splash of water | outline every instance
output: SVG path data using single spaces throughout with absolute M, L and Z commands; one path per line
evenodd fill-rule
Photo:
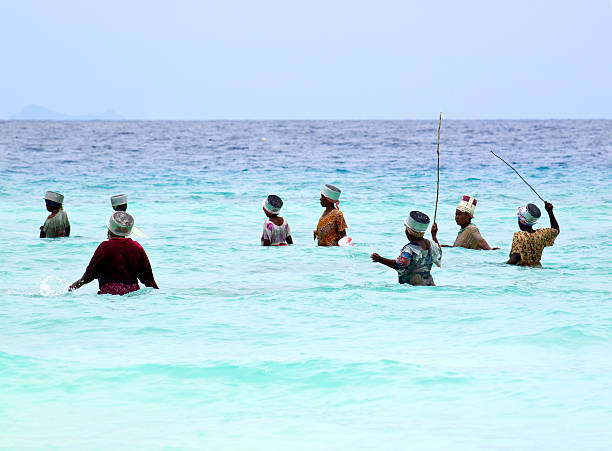
M 39 287 L 38 294 L 45 297 L 50 296 L 56 296 L 64 294 L 67 292 L 69 284 L 65 279 L 56 279 L 51 276 L 46 276 L 45 278 L 39 281 Z

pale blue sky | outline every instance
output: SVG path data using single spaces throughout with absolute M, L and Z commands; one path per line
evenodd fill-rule
M 204 1 L 189 0 L 159 1 L 14 0 L 0 4 L 0 118 L 7 118 L 27 104 L 38 104 L 68 114 L 98 113 L 111 108 L 129 119 L 433 119 L 441 110 L 446 118 L 612 118 L 612 5 L 610 0 L 545 0 L 479 1 L 475 0 L 399 1 L 320 0 Z

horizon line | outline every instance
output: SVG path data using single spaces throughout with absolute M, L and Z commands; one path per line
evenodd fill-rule
M 247 121 L 256 122 L 289 121 L 293 122 L 308 121 L 339 121 L 347 122 L 372 121 L 428 121 L 433 120 L 438 121 L 439 117 L 432 117 L 431 119 L 421 118 L 318 118 L 265 118 L 261 119 L 245 118 L 237 118 L 233 119 L 227 118 L 203 119 L 143 119 L 133 118 L 111 119 L 18 119 L 10 118 L 0 119 L 3 122 L 208 122 L 214 122 Z M 518 118 L 514 117 L 500 118 L 459 118 L 455 117 L 447 118 L 442 117 L 442 120 L 459 121 L 555 121 L 582 120 L 612 120 L 612 117 L 550 117 L 546 118 L 542 117 L 536 117 Z

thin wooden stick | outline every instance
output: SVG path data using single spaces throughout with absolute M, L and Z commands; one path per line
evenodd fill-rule
M 441 112 L 440 111 L 439 123 L 438 127 L 437 150 L 437 184 L 436 199 L 434 217 L 433 223 L 436 223 L 437 211 L 439 195 L 440 173 L 440 155 L 439 151 L 440 139 L 441 115 Z
M 508 166 L 522 179 L 525 184 L 530 187 L 533 192 L 544 202 L 546 202 L 528 182 L 518 173 L 518 171 L 502 158 L 496 154 L 492 151 L 490 151 L 491 153 L 502 161 Z

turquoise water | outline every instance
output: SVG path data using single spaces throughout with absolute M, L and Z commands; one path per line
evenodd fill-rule
M 4 207 L 0 239 L 0 449 L 485 449 L 611 449 L 612 437 L 612 307 L 611 303 L 612 121 L 447 121 L 442 127 L 439 239 L 451 244 L 457 233 L 453 210 L 462 193 L 478 197 L 475 222 L 496 252 L 444 249 L 442 268 L 433 270 L 438 287 L 399 286 L 395 272 L 369 261 L 371 251 L 394 258 L 405 243 L 402 220 L 412 208 L 434 215 L 436 122 L 270 122 L 0 122 L 0 199 Z M 153 237 L 139 240 L 149 255 L 160 290 L 145 289 L 125 297 L 98 296 L 95 282 L 69 294 L 65 288 L 82 274 L 98 243 L 105 238 L 111 195 L 126 192 L 138 226 Z M 541 269 L 511 267 L 504 264 L 516 225 L 515 207 L 538 198 L 507 167 L 488 153 L 493 150 L 505 157 L 553 204 L 562 231 L 554 247 L 545 249 Z M 316 248 L 311 235 L 320 214 L 319 193 L 322 183 L 331 183 L 343 189 L 341 205 L 355 248 Z M 264 249 L 258 243 L 264 218 L 260 202 L 270 192 L 282 196 L 296 246 Z M 46 214 L 42 197 L 47 189 L 62 191 L 73 232 L 69 239 L 40 240 L 36 236 Z

